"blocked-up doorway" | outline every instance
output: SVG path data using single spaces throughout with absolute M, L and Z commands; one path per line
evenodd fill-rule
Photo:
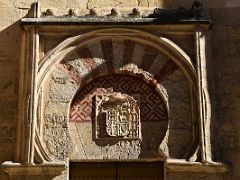
M 164 162 L 133 162 L 129 161 L 131 162 L 71 162 L 70 165 L 69 179 L 72 180 L 163 180 L 164 178 Z

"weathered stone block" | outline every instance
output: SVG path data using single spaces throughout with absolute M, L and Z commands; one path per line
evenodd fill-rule
M 138 5 L 138 0 L 118 0 L 119 7 L 137 7 Z
M 101 0 L 89 0 L 88 3 L 88 7 L 89 9 L 94 8 L 98 8 L 103 7 L 101 8 L 106 7 L 117 7 L 118 5 L 119 4 L 115 1 Z
M 18 111 L 13 111 L 9 110 L 11 111 L 0 111 L 0 121 L 2 126 L 7 126 L 15 124 L 16 126 L 17 120 L 17 114 L 16 112 Z
M 174 173 L 167 173 L 167 180 L 200 180 L 198 179 L 205 180 L 223 180 L 223 175 L 221 174 L 211 174 L 197 173 L 191 174 L 193 173 L 183 173 L 178 172 Z
M 18 49 L 17 49 L 19 46 L 19 42 L 18 44 L 19 39 L 11 39 L 14 41 L 8 41 L 7 42 L 7 38 L 11 37 L 9 35 L 5 35 L 8 33 L 3 33 L 3 36 L 0 36 L 0 39 L 4 40 L 2 41 L 0 41 L 0 65 L 1 63 L 0 70 L 1 71 L 0 74 L 2 71 L 2 75 L 6 77 L 7 76 L 13 76 L 15 75 L 18 68 L 16 66 L 19 59 L 19 53 L 20 53 Z M 8 70 L 6 69 L 11 68 L 10 73 L 5 74 Z M 17 33 L 16 33 L 16 34 L 20 35 Z M 6 41 L 4 41 L 5 39 Z M 1 80 L 1 76 L 0 78 Z M 1 38 L 2 37 L 4 38 Z M 6 75 L 3 75 L 4 74 Z
M 17 101 L 7 100 L 1 100 L 0 98 L 0 112 L 14 112 L 13 114 L 17 112 L 18 105 Z
M 88 0 L 67 0 L 66 3 L 66 7 L 69 8 L 76 8 L 87 9 L 87 6 Z
M 13 160 L 14 159 L 15 151 L 15 143 L 13 142 L 0 142 L 1 146 L 0 147 L 1 156 L 0 157 L 0 164 L 4 162 L 5 161 Z M 2 179 L 1 175 L 0 178 Z M 6 141 L 8 140 L 3 140 Z
M 140 0 L 139 2 L 139 6 L 148 7 L 149 6 L 148 1 L 149 0 Z
M 41 0 L 41 4 L 42 8 L 65 8 L 66 6 L 66 2 L 68 1 L 64 0 L 49 0 L 51 1 L 47 0 Z
M 240 1 L 238 0 L 228 0 L 224 2 L 226 3 L 226 7 L 240 7 Z
M 3 143 L 14 143 L 15 137 L 16 126 L 0 126 L 1 131 L 0 132 L 0 142 Z
M 0 77 L 12 76 L 14 75 L 13 72 L 15 71 L 14 66 L 14 62 L 10 61 L 0 61 L 0 65 L 1 69 L 0 73 Z
M 2 8 L 0 6 L 1 12 L 1 18 L 2 16 L 0 23 L 0 30 L 2 30 L 13 24 L 15 22 L 19 20 L 22 16 L 22 11 L 18 9 L 14 9 L 14 10 L 13 12 L 12 8 L 6 8 L 8 7 Z
M 15 8 L 24 9 L 29 9 L 30 8 L 32 3 L 36 1 L 34 0 L 16 0 L 18 1 L 13 1 L 13 3 L 15 7 Z
M 2 0 L 0 2 L 0 8 L 7 8 L 15 6 L 14 5 L 14 1 Z
M 1 83 L 0 84 L 0 97 L 4 98 L 15 99 L 16 99 L 16 86 L 15 82 L 14 77 L 9 77 L 5 75 L 7 74 L 2 74 L 0 79 Z
M 183 7 L 189 9 L 190 9 L 193 3 L 193 0 L 171 0 L 167 1 L 167 3 L 168 7 L 173 8 Z

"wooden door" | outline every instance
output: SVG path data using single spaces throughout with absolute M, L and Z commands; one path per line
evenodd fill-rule
M 70 169 L 69 173 L 70 177 L 70 180 L 164 180 L 164 163 L 162 162 L 73 162 L 71 163 L 70 164 Z

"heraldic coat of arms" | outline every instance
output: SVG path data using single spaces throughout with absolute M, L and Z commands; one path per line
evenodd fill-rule
M 108 93 L 110 94 L 97 95 L 96 98 L 96 138 L 104 138 L 137 139 L 141 139 L 141 132 L 140 115 L 140 111 L 138 101 L 133 97 L 126 94 L 116 93 Z

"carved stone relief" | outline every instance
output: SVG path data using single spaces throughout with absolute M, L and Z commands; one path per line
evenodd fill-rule
M 72 153 L 74 149 L 74 145 L 69 133 L 67 111 L 68 113 L 68 104 L 70 101 L 73 93 L 76 91 L 77 87 L 68 76 L 58 69 L 55 69 L 51 75 L 46 83 L 43 91 L 45 92 L 43 100 L 43 123 L 42 128 L 43 126 L 42 134 L 43 144 L 52 159 L 65 160 Z
M 44 130 L 44 135 L 46 142 L 46 146 L 50 154 L 58 157 L 58 158 L 63 160 L 64 159 L 70 155 L 73 150 L 73 144 L 71 143 L 72 141 L 69 134 L 67 126 L 67 117 L 65 116 L 59 116 L 58 114 L 54 113 L 50 114 L 45 114 L 44 119 L 45 119 Z
M 130 96 L 126 94 L 116 93 L 112 93 L 110 94 L 96 95 L 96 122 L 96 128 L 95 132 L 96 134 L 96 138 L 109 138 L 130 139 L 141 139 L 141 132 L 140 115 L 140 111 L 139 106 L 137 100 Z

